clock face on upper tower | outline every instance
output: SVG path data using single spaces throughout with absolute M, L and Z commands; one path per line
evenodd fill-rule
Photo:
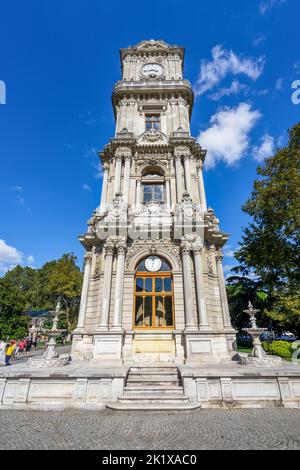
M 149 64 L 145 64 L 142 68 L 142 72 L 143 76 L 148 77 L 158 77 L 162 75 L 163 71 L 163 69 L 161 65 L 156 63 L 147 63 Z

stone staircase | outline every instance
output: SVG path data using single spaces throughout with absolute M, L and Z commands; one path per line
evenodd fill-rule
M 187 410 L 198 408 L 200 404 L 191 403 L 184 392 L 179 371 L 177 366 L 167 365 L 165 366 L 134 366 L 130 368 L 124 389 L 124 394 L 118 398 L 118 401 L 107 404 L 107 408 L 118 410 Z

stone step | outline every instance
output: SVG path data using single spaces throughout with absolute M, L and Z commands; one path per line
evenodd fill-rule
M 144 369 L 146 370 L 135 371 L 131 371 L 130 369 L 129 376 L 135 375 L 134 376 L 148 375 L 163 376 L 178 376 L 178 374 L 177 370 L 171 371 L 152 370 L 148 370 Z
M 183 389 L 184 388 L 175 386 L 176 387 L 168 387 L 164 386 L 159 388 L 151 386 L 147 386 L 147 387 L 143 386 L 137 387 L 139 386 L 129 387 L 127 386 L 124 390 L 124 394 L 130 393 L 131 394 L 137 393 L 154 394 L 156 393 L 161 394 L 168 393 L 179 394 L 183 395 Z
M 129 374 L 127 380 L 127 382 L 138 381 L 164 381 L 164 382 L 169 381 L 179 381 L 179 379 L 177 375 L 159 375 L 151 374 L 135 375 Z
M 141 383 L 140 381 L 136 382 L 134 382 L 134 381 L 127 385 L 135 385 L 152 387 L 158 389 L 156 388 L 165 387 L 176 387 L 180 386 L 179 382 L 177 381 L 158 381 L 160 382 L 156 381 L 147 380 L 149 381 L 144 381 Z
M 171 403 L 177 403 L 188 402 L 188 397 L 183 395 L 182 396 L 174 395 L 167 394 L 167 395 L 148 396 L 144 395 L 125 395 L 118 397 L 118 402 L 123 403 L 166 403 L 164 402 Z
M 107 404 L 107 408 L 116 410 L 129 411 L 145 410 L 154 411 L 162 411 L 164 410 L 173 411 L 171 410 L 178 411 L 180 410 L 185 411 L 196 409 L 201 407 L 201 404 L 189 403 L 182 402 L 178 403 L 128 403 L 112 402 Z
M 130 372 L 138 372 L 143 371 L 147 372 L 150 371 L 154 372 L 153 371 L 160 373 L 169 372 L 173 373 L 173 372 L 177 374 L 178 372 L 178 368 L 174 366 L 174 367 L 170 366 L 162 367 L 148 366 L 150 367 L 135 366 L 134 367 L 130 367 Z

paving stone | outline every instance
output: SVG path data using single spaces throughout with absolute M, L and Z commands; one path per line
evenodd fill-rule
M 179 450 L 228 449 L 300 449 L 300 409 L 269 409 L 201 410 L 177 412 L 122 412 L 106 410 L 97 412 L 81 411 L 48 412 L 5 410 L 0 412 L 0 428 L 6 431 L 0 434 L 0 449 L 102 449 L 106 450 L 115 449 Z

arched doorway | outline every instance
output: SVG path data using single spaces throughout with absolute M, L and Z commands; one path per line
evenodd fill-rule
M 139 263 L 136 269 L 134 284 L 134 314 L 133 323 L 134 329 L 174 329 L 174 311 L 173 288 L 173 281 L 171 267 L 167 261 L 160 257 L 153 255 L 149 256 Z

